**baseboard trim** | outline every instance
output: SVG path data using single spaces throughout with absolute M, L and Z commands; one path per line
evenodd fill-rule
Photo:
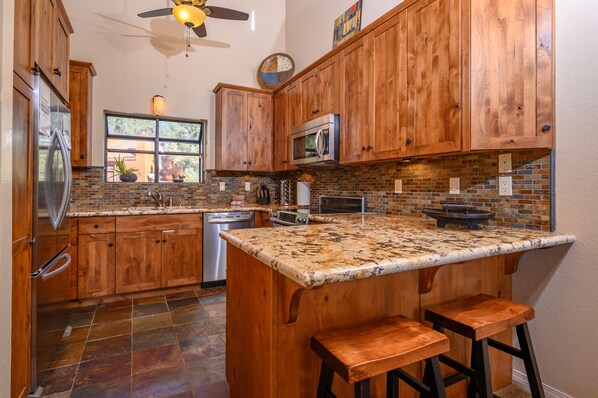
M 513 384 L 519 388 L 527 392 L 530 392 L 527 376 L 522 372 L 513 369 L 512 376 L 513 380 Z M 546 398 L 575 398 L 550 386 L 543 384 Z

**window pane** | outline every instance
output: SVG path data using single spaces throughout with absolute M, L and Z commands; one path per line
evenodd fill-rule
M 168 182 L 173 181 L 173 176 L 185 176 L 185 182 L 200 182 L 200 160 L 199 156 L 187 156 L 159 155 L 160 169 L 159 182 Z
M 199 154 L 200 148 L 199 144 L 191 144 L 171 142 L 167 142 L 161 141 L 159 147 L 160 152 L 177 152 L 190 153 Z
M 201 130 L 201 124 L 195 123 L 176 122 L 170 121 L 159 121 L 160 138 L 168 138 L 190 140 L 194 140 L 198 141 L 200 136 Z
M 132 140 L 113 138 L 109 138 L 107 142 L 107 149 L 111 150 L 132 151 L 154 151 L 155 145 L 155 141 L 137 140 Z
M 109 116 L 107 117 L 108 125 L 108 134 L 142 137 L 155 137 L 155 127 L 156 123 L 154 120 L 142 119 L 127 117 Z
M 120 152 L 121 153 L 109 152 L 107 154 L 106 177 L 106 181 L 111 182 L 120 182 L 119 176 L 115 169 L 115 162 L 119 157 L 123 159 L 127 168 L 133 168 L 138 170 L 134 172 L 138 177 L 137 182 L 154 182 L 155 158 L 154 154 L 144 154 Z

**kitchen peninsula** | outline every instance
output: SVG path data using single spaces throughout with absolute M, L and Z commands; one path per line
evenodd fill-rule
M 287 398 L 315 396 L 320 362 L 310 349 L 311 335 L 335 328 L 343 328 L 386 317 L 400 314 L 422 321 L 425 307 L 458 298 L 483 293 L 511 299 L 513 275 L 522 256 L 535 251 L 573 243 L 575 236 L 527 230 L 489 227 L 476 231 L 451 228 L 440 229 L 428 221 L 386 216 L 336 215 L 332 217 L 310 216 L 323 224 L 277 229 L 274 235 L 271 229 L 237 230 L 220 233 L 228 243 L 227 308 L 227 376 L 232 397 L 283 397 Z M 491 351 L 494 390 L 511 384 L 512 361 L 509 356 Z M 463 361 L 469 357 L 469 348 L 462 338 L 449 334 L 451 341 L 450 356 Z M 352 397 L 353 389 L 339 379 L 334 382 L 337 397 Z M 372 397 L 384 397 L 385 378 L 373 378 Z M 449 397 L 464 396 L 465 383 L 459 383 L 448 389 Z M 511 344 L 511 332 L 495 336 L 499 340 Z M 407 370 L 418 376 L 422 370 L 416 364 Z M 414 393 L 406 388 L 403 397 Z

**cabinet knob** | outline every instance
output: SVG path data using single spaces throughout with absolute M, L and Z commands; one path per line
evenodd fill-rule
M 113 243 L 109 243 L 108 246 L 108 247 L 112 247 L 115 245 Z
M 246 163 L 249 165 L 250 165 L 253 163 L 250 161 Z
M 158 244 L 161 243 L 161 240 L 159 239 L 154 242 Z
M 407 138 L 406 143 L 408 146 L 412 144 L 412 140 L 411 138 Z
M 165 239 L 161 241 L 163 242 L 161 243 L 167 243 L 167 240 Z
M 84 159 L 87 157 L 84 155 L 80 155 L 80 159 Z
M 243 161 L 243 164 L 246 165 L 247 163 L 247 161 Z
M 287 162 L 287 160 L 282 160 L 281 162 L 282 164 L 286 164 Z
M 94 227 L 95 228 L 97 229 L 100 228 L 100 224 L 95 224 Z
M 366 149 L 366 146 L 362 146 L 361 150 L 364 151 L 366 151 L 367 147 Z
M 60 68 L 56 67 L 58 68 L 54 68 L 53 73 L 58 76 L 60 76 L 58 77 L 62 76 L 62 70 L 61 72 Z
M 373 150 L 373 147 L 372 146 L 368 146 L 367 149 L 367 151 L 369 151 Z
M 457 104 L 453 106 L 454 111 L 455 110 L 459 110 L 460 108 L 460 106 L 461 105 Z
M 544 133 L 546 133 L 550 131 L 551 129 L 551 125 L 547 125 L 549 124 L 545 125 L 544 125 L 541 130 Z

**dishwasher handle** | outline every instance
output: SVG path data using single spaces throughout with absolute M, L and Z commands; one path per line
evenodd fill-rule
M 249 217 L 250 218 L 221 218 L 209 219 L 208 222 L 210 224 L 231 224 L 248 222 L 252 221 L 253 218 Z

